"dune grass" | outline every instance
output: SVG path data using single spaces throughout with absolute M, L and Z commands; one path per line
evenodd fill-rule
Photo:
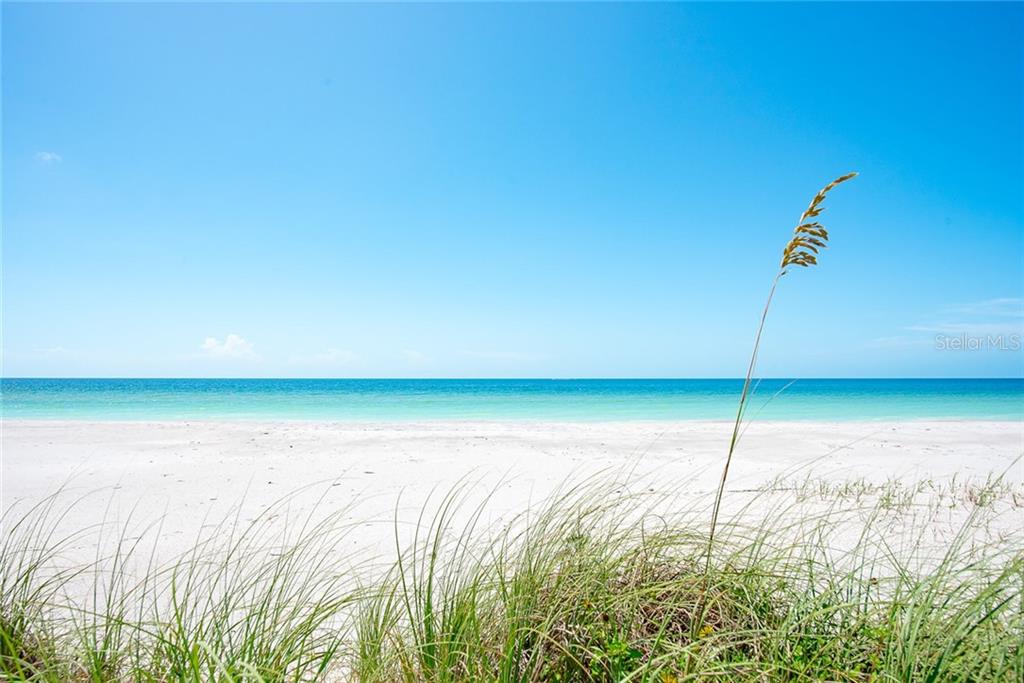
M 62 505 L 59 493 L 17 517 L 9 508 L 3 518 L 4 538 L 0 554 L 0 672 L 5 680 L 60 681 L 247 681 L 316 680 L 332 667 L 344 630 L 326 627 L 357 597 L 343 586 L 350 582 L 337 561 L 348 528 L 339 521 L 344 511 L 336 511 L 315 522 L 311 517 L 295 520 L 278 531 L 268 524 L 287 503 L 287 498 L 270 507 L 259 519 L 245 525 L 233 517 L 207 529 L 190 550 L 169 565 L 156 565 L 154 544 L 148 556 L 139 556 L 144 538 L 159 538 L 159 528 L 134 529 L 124 524 L 112 543 L 103 543 L 103 526 L 61 538 L 55 530 L 75 514 L 77 504 Z M 82 540 L 110 551 L 86 566 L 67 565 L 65 551 Z
M 518 531 L 507 531 L 480 552 L 468 552 L 464 537 L 449 539 L 444 513 L 434 520 L 428 535 L 361 603 L 355 637 L 361 647 L 352 676 L 359 681 L 602 681 L 765 680 L 902 681 L 1019 680 L 1024 671 L 1023 556 L 1018 548 L 975 545 L 979 514 L 973 514 L 942 552 L 930 554 L 914 542 L 901 553 L 887 543 L 892 531 L 881 508 L 860 509 L 854 517 L 835 508 L 809 515 L 791 507 L 753 525 L 723 524 L 707 575 L 703 570 L 708 538 L 683 515 L 673 523 L 635 501 L 583 490 L 558 502 Z M 832 546 L 838 538 L 855 538 L 843 548 Z
M 784 492 L 761 493 L 720 525 L 708 575 L 704 575 L 707 505 L 689 505 L 651 493 L 632 495 L 592 482 L 571 490 L 495 530 L 480 524 L 483 508 L 469 509 L 457 490 L 424 513 L 413 540 L 402 544 L 391 567 L 370 568 L 353 561 L 344 550 L 350 528 L 339 514 L 293 521 L 289 533 L 273 530 L 263 519 L 244 524 L 231 519 L 213 528 L 178 560 L 158 567 L 141 551 L 140 539 L 160 530 L 122 531 L 91 566 L 61 570 L 63 550 L 77 539 L 56 537 L 55 530 L 75 506 L 62 507 L 55 498 L 4 522 L 0 584 L 0 676 L 7 681 L 700 681 L 1020 681 L 1024 675 L 1024 555 L 1018 534 L 992 543 L 982 531 L 1004 503 L 960 501 L 966 514 L 957 534 L 937 545 L 903 532 L 898 543 L 892 531 L 911 512 L 858 489 L 858 507 L 840 495 L 833 504 L 802 507 Z M 768 502 L 773 514 L 751 517 Z

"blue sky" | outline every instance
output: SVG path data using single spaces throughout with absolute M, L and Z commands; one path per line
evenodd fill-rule
M 830 196 L 824 218 L 833 238 L 819 268 L 785 277 L 769 320 L 759 368 L 765 376 L 1021 376 L 1024 356 L 1020 350 L 939 348 L 936 337 L 1020 335 L 1024 318 L 1024 10 L 1021 5 L 334 5 L 17 5 L 3 4 L 3 373 L 8 376 L 691 377 L 742 376 L 760 308 L 795 220 L 819 186 L 851 169 L 862 175 Z

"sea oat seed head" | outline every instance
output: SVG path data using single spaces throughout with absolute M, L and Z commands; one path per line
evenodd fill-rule
M 838 185 L 856 176 L 856 171 L 839 177 L 827 185 L 815 195 L 810 204 L 801 216 L 797 226 L 794 230 L 794 236 L 785 248 L 780 266 L 784 275 L 786 267 L 793 266 L 807 267 L 817 264 L 816 255 L 823 249 L 827 248 L 828 233 L 822 224 L 816 221 L 804 222 L 809 218 L 814 218 L 820 215 L 824 210 L 822 204 L 828 193 Z

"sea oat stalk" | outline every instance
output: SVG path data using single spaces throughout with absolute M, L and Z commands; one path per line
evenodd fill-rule
M 759 323 L 750 360 L 739 400 L 737 414 L 729 445 L 729 449 L 714 502 L 705 565 L 705 577 L 710 569 L 712 547 L 723 495 L 730 467 L 738 440 L 744 411 L 746 407 L 762 334 L 769 309 L 778 284 L 790 267 L 797 266 L 806 268 L 817 264 L 817 256 L 822 249 L 826 248 L 829 237 L 826 228 L 815 219 L 824 211 L 823 203 L 828 193 L 838 185 L 855 177 L 857 173 L 853 172 L 839 177 L 820 190 L 800 217 L 793 236 L 784 249 L 778 273 L 773 280 Z

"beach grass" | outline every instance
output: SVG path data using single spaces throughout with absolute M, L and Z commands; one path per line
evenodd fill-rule
M 855 487 L 856 505 L 844 494 L 808 509 L 784 491 L 756 494 L 720 522 L 708 575 L 705 571 L 708 503 L 683 503 L 670 496 L 592 482 L 564 490 L 550 501 L 496 527 L 483 524 L 484 505 L 472 509 L 459 489 L 424 509 L 411 542 L 394 525 L 395 555 L 386 567 L 351 558 L 344 549 L 352 525 L 336 512 L 291 520 L 284 530 L 266 523 L 272 512 L 250 523 L 231 518 L 209 528 L 188 553 L 159 567 L 141 541 L 160 529 L 123 526 L 103 546 L 110 549 L 88 566 L 70 566 L 61 558 L 80 537 L 59 537 L 55 531 L 75 510 L 61 495 L 4 520 L 0 590 L 0 674 L 11 681 L 776 681 L 1020 681 L 1024 675 L 1024 549 L 1017 534 L 986 541 L 985 527 L 1013 498 L 997 481 L 987 486 L 999 498 L 955 497 L 965 521 L 941 544 L 896 529 L 915 520 L 913 503 L 892 507 L 885 492 Z M 829 492 L 807 485 L 799 489 L 827 499 Z

